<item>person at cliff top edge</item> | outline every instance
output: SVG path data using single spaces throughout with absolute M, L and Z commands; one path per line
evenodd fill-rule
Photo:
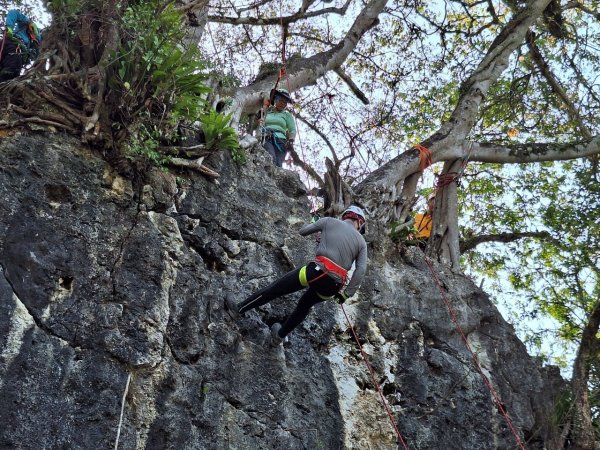
M 285 158 L 288 151 L 292 149 L 296 133 L 296 128 L 293 116 L 290 112 L 286 110 L 288 104 L 294 103 L 287 89 L 279 89 L 274 91 L 274 105 L 267 110 L 263 131 L 264 139 L 264 147 L 272 157 L 274 166 L 282 167 Z
M 22 69 L 28 62 L 37 58 L 42 39 L 40 32 L 36 24 L 18 10 L 13 9 L 8 12 L 6 18 L 6 28 L 0 40 L 0 82 L 8 81 L 19 76 Z
M 303 227 L 299 232 L 303 237 L 321 231 L 321 237 L 316 252 L 315 259 L 303 267 L 289 272 L 270 285 L 256 292 L 238 305 L 230 296 L 226 297 L 226 306 L 235 316 L 265 304 L 278 297 L 308 288 L 299 300 L 295 309 L 283 324 L 276 323 L 271 326 L 271 343 L 277 345 L 306 318 L 312 306 L 325 300 L 334 299 L 342 304 L 357 291 L 365 275 L 367 262 L 367 247 L 363 236 L 365 229 L 365 214 L 362 209 L 356 206 L 351 206 L 342 213 L 341 219 L 326 217 Z M 348 272 L 355 262 L 355 269 L 350 280 L 348 282 Z

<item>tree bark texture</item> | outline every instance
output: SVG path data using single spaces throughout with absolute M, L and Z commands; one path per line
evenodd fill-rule
M 444 167 L 436 193 L 431 236 L 428 242 L 427 252 L 428 256 L 435 258 L 456 270 L 460 270 L 459 259 L 460 255 L 459 246 L 458 219 L 458 203 L 457 186 L 455 177 L 459 172 L 462 167 L 462 160 L 455 160 L 444 163 Z
M 527 32 L 540 16 L 550 0 L 534 0 L 525 8 L 514 15 L 494 41 L 486 55 L 476 69 L 461 87 L 462 94 L 449 120 L 442 124 L 439 130 L 421 143 L 431 151 L 433 162 L 442 160 L 439 155 L 443 150 L 456 154 L 455 158 L 462 157 L 466 154 L 464 143 L 478 116 L 480 106 L 491 85 L 495 82 L 506 68 L 511 54 L 523 43 Z M 407 176 L 419 169 L 419 153 L 415 150 L 411 149 L 370 174 L 361 184 L 357 190 L 358 195 L 367 203 L 370 210 L 374 211 L 376 216 L 386 220 L 390 219 L 391 204 L 395 202 L 400 191 L 399 187 Z
M 287 77 L 285 87 L 292 92 L 300 87 L 308 86 L 314 83 L 327 72 L 338 69 L 347 59 L 365 33 L 377 24 L 379 15 L 387 4 L 387 0 L 370 0 L 357 17 L 344 38 L 332 49 L 296 61 L 287 68 Z M 270 91 L 275 85 L 276 77 L 272 76 L 259 82 L 237 90 L 233 95 L 233 102 L 229 109 L 232 114 L 232 126 L 237 126 L 242 115 L 254 113 L 261 108 L 263 99 L 267 98 Z
M 600 442 L 597 441 L 591 415 L 588 386 L 590 370 L 590 360 L 598 357 L 599 342 L 598 333 L 600 326 L 600 301 L 597 301 L 588 317 L 582 333 L 581 341 L 574 364 L 571 384 L 573 400 L 572 434 L 573 446 L 573 450 L 596 450 L 600 449 Z

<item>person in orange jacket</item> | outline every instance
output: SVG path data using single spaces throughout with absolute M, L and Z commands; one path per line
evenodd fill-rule
M 415 222 L 414 227 L 416 231 L 414 235 L 414 239 L 422 239 L 424 240 L 429 239 L 432 230 L 433 218 L 432 216 L 435 203 L 435 192 L 430 194 L 427 200 L 427 209 L 425 213 L 415 215 Z

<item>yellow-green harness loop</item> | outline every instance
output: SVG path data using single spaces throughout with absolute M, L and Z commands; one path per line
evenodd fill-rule
M 299 280 L 302 286 L 307 287 L 308 287 L 309 283 L 307 279 L 306 272 L 307 266 L 303 266 L 300 270 L 299 275 Z
M 304 288 L 309 286 L 309 282 L 306 274 L 307 266 L 304 266 L 300 269 L 299 274 L 299 280 L 301 284 Z M 326 296 L 322 295 L 317 292 L 318 297 L 324 300 L 328 300 L 333 298 L 335 296 Z M 310 281 L 314 281 L 322 276 L 327 274 L 327 272 L 322 273 L 324 274 L 318 275 L 320 276 Z

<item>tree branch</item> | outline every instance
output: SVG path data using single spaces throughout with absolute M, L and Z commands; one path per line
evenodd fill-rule
M 338 159 L 335 150 L 332 144 L 325 134 L 317 127 L 299 114 L 294 114 L 298 119 L 305 124 L 322 139 L 329 148 L 335 161 L 339 160 Z
M 485 56 L 474 71 L 460 88 L 461 95 L 451 116 L 437 131 L 421 143 L 431 151 L 433 160 L 441 160 L 439 153 L 448 152 L 460 153 L 466 137 L 473 127 L 479 114 L 480 106 L 491 85 L 495 82 L 506 68 L 511 55 L 523 42 L 528 30 L 542 14 L 550 0 L 533 0 L 527 7 L 516 13 L 494 40 Z M 375 217 L 388 220 L 389 212 L 399 193 L 398 187 L 400 182 L 410 174 L 419 170 L 419 151 L 410 149 L 373 172 L 358 186 L 356 191 L 365 206 L 373 212 Z
M 294 164 L 300 167 L 316 181 L 321 188 L 324 184 L 324 181 L 314 169 L 308 164 L 301 159 L 298 154 L 294 149 L 290 149 L 289 153 L 292 157 Z
M 367 97 L 354 82 L 350 76 L 340 67 L 334 69 L 335 73 L 347 84 L 350 89 L 354 94 L 363 104 L 367 105 L 370 103 Z
M 388 0 L 370 0 L 357 17 L 343 39 L 331 49 L 314 55 L 308 58 L 304 58 L 291 62 L 287 69 L 289 88 L 292 92 L 298 88 L 313 84 L 329 71 L 339 68 L 346 60 L 349 55 L 356 47 L 361 38 L 372 28 L 378 24 L 378 16 L 383 10 Z M 261 108 L 263 98 L 267 97 L 276 80 L 276 75 L 264 79 L 259 82 L 235 91 L 232 104 L 228 111 L 233 111 L 232 126 L 237 126 L 240 117 L 244 114 L 250 114 Z
M 545 161 L 553 161 L 575 159 L 595 155 L 600 153 L 600 136 L 596 136 L 591 141 L 585 142 L 561 143 L 563 144 L 551 143 L 542 143 L 520 144 L 505 146 L 487 143 L 473 144 L 469 158 L 472 161 L 495 163 L 527 163 Z M 447 155 L 442 154 L 444 161 Z
M 203 165 L 204 157 L 201 157 L 195 160 L 192 160 L 180 158 L 171 158 L 168 163 L 170 165 L 176 167 L 195 170 L 208 176 L 212 178 L 218 178 L 220 175 L 213 170 Z
M 496 242 L 507 243 L 526 238 L 535 238 L 554 241 L 555 240 L 546 230 L 541 232 L 525 232 L 505 233 L 481 235 L 468 239 L 460 241 L 460 250 L 461 254 L 474 249 L 478 245 L 483 243 Z
M 208 18 L 210 22 L 230 24 L 233 25 L 252 25 L 256 26 L 277 25 L 285 25 L 299 21 L 321 16 L 328 14 L 333 14 L 344 15 L 346 12 L 352 0 L 347 0 L 345 4 L 340 8 L 331 7 L 314 11 L 306 12 L 301 9 L 291 16 L 266 18 L 246 17 L 237 17 L 213 15 L 209 16 Z
M 530 31 L 527 34 L 527 43 L 532 59 L 550 86 L 552 90 L 565 105 L 570 119 L 577 124 L 583 136 L 587 140 L 592 140 L 592 135 L 590 130 L 586 125 L 583 119 L 575 106 L 556 77 L 553 74 L 548 64 L 543 57 L 540 50 L 535 43 L 535 34 Z

